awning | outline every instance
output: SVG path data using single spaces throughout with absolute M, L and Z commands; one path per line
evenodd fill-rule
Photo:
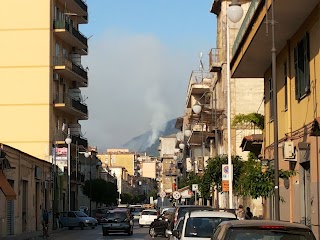
M 14 200 L 16 199 L 16 195 L 13 188 L 11 186 L 7 180 L 6 176 L 5 175 L 1 170 L 0 173 L 0 188 L 6 197 L 7 200 Z

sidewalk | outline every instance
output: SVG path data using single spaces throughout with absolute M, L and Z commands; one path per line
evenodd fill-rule
M 3 240 L 29 240 L 33 239 L 42 238 L 42 231 L 35 231 L 33 232 L 29 232 L 18 235 L 12 236 L 8 236 L 1 239 Z M 66 230 L 68 228 L 58 228 L 58 229 L 50 231 L 50 235 Z

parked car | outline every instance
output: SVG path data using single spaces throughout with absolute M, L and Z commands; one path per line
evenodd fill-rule
M 112 210 L 108 211 L 103 221 L 101 221 L 103 236 L 105 236 L 109 235 L 109 233 L 123 232 L 128 234 L 129 236 L 133 234 L 133 221 L 129 213 L 129 211 L 117 210 Z
M 158 218 L 158 211 L 154 209 L 145 209 L 147 210 L 143 210 L 139 219 L 139 227 L 148 226 L 150 226 L 153 221 L 157 218 Z
M 174 213 L 174 218 L 170 225 L 169 229 L 172 231 L 174 228 L 176 223 L 179 218 L 184 217 L 185 213 L 198 210 L 214 210 L 212 207 L 203 205 L 178 205 L 180 206 L 176 206 Z
M 82 229 L 84 229 L 84 227 L 90 227 L 93 229 L 98 225 L 98 221 L 94 218 L 90 217 L 85 213 L 81 211 L 70 211 L 68 212 L 62 212 L 60 215 L 59 222 L 61 227 L 69 227 L 67 228 L 72 229 L 75 227 L 79 227 Z
M 170 223 L 173 219 L 173 212 L 172 212 L 167 211 L 162 214 L 156 219 L 151 223 L 149 230 L 149 234 L 151 237 L 155 237 L 159 235 L 169 237 L 167 236 L 166 235 L 166 230 L 167 230 Z
M 166 230 L 166 235 L 168 239 L 169 240 L 177 240 L 179 239 L 174 236 L 172 234 L 173 231 L 177 231 L 177 229 L 180 233 L 181 232 L 183 227 L 184 221 L 184 217 L 182 217 L 179 219 L 178 220 L 173 230 L 172 231 L 169 229 Z
M 265 220 L 238 220 L 234 221 L 223 222 L 219 224 L 211 239 L 214 240 L 227 240 L 232 239 L 236 240 L 249 239 L 249 240 L 254 239 L 282 240 L 314 240 L 316 239 L 311 229 L 305 225 L 296 223 L 292 223 L 279 221 Z
M 220 211 L 194 211 L 185 214 L 184 219 L 182 230 L 176 229 L 172 231 L 172 235 L 179 239 L 184 240 L 191 240 L 195 238 L 203 240 L 210 240 L 216 228 L 221 222 L 233 220 L 237 219 L 233 213 Z

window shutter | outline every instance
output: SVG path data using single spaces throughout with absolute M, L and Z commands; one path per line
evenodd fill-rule
M 299 98 L 299 78 L 298 61 L 298 47 L 297 45 L 294 49 L 294 58 L 295 74 L 295 99 L 298 100 Z
M 309 33 L 306 33 L 306 35 L 303 41 L 304 41 L 304 55 L 305 73 L 305 86 L 304 84 L 305 90 L 304 88 L 305 93 L 309 93 L 310 91 L 310 56 L 309 37 Z

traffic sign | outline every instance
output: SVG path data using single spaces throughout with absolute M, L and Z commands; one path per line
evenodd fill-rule
M 224 192 L 228 192 L 229 190 L 229 181 L 227 180 L 222 180 L 222 191 Z
M 192 184 L 192 191 L 197 191 L 198 189 L 198 184 Z
M 161 192 L 159 193 L 161 194 L 159 194 L 161 198 L 165 198 L 166 197 L 166 193 L 163 191 Z
M 176 191 L 174 191 L 173 194 L 173 198 L 176 199 L 180 199 L 181 196 L 180 192 Z
M 222 164 L 222 180 L 229 180 L 229 175 L 230 173 L 228 164 Z M 232 169 L 233 171 L 233 167 L 231 164 L 231 177 L 233 180 L 233 173 Z

